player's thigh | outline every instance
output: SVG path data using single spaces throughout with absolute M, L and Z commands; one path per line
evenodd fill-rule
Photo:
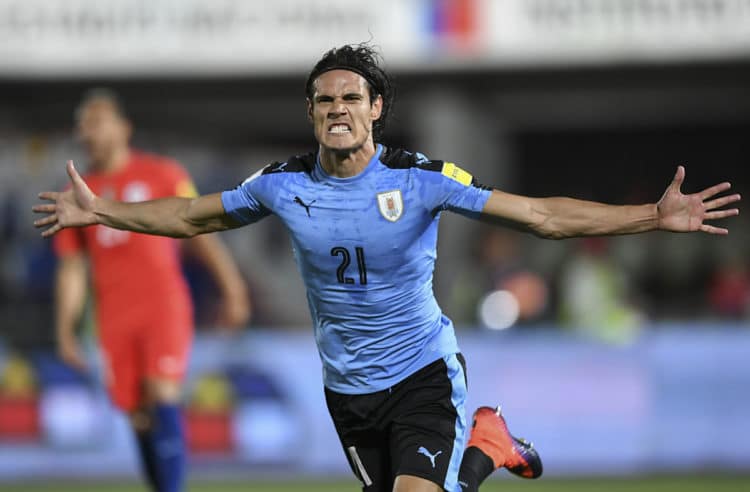
M 393 488 L 393 479 L 390 464 L 391 460 L 386 442 L 376 443 L 356 439 L 352 440 L 342 438 L 341 443 L 351 468 L 356 478 L 360 481 L 363 492 L 391 492 Z
M 176 385 L 180 387 L 187 369 L 193 337 L 192 319 L 189 313 L 168 313 L 155 313 L 149 321 L 148 328 L 140 333 L 147 380 L 153 382 L 158 387 L 162 382 L 167 391 Z
M 132 332 L 130 324 L 124 319 L 120 324 L 114 323 L 100 324 L 100 345 L 102 361 L 104 382 L 110 397 L 115 406 L 129 414 L 141 404 L 141 383 L 144 373 L 144 369 L 137 339 Z
M 435 483 L 439 490 L 456 490 L 460 465 L 465 445 L 467 424 L 465 415 L 466 381 L 462 357 L 458 354 L 440 359 L 409 379 L 409 385 L 399 390 L 406 392 L 400 403 L 399 415 L 391 426 L 390 439 L 392 466 L 396 477 L 405 476 L 417 477 Z
M 431 481 L 418 477 L 406 475 L 401 475 L 396 478 L 393 489 L 393 492 L 443 492 L 443 488 Z
M 384 392 L 366 395 L 347 395 L 336 393 L 326 389 L 325 394 L 328 408 L 347 460 L 354 474 L 360 482 L 364 492 L 391 492 L 393 487 L 393 474 L 390 467 L 391 459 L 387 432 L 378 428 L 376 416 L 384 401 Z

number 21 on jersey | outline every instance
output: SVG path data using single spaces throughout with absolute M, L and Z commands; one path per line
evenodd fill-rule
M 331 256 L 341 256 L 341 262 L 336 271 L 337 279 L 339 283 L 348 284 L 355 284 L 355 279 L 347 276 L 347 270 L 351 263 L 351 256 L 350 252 L 347 248 L 339 246 L 331 248 Z M 357 263 L 357 267 L 359 274 L 359 282 L 362 286 L 367 284 L 367 272 L 364 251 L 362 247 L 355 247 L 355 252 Z

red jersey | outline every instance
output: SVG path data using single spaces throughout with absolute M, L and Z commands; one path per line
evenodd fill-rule
M 181 271 L 177 241 L 171 238 L 121 231 L 101 225 L 61 230 L 54 238 L 54 249 L 58 256 L 86 252 L 90 258 L 96 300 L 98 324 L 102 330 L 112 324 L 120 324 L 123 320 L 141 320 L 158 317 L 163 319 L 169 312 L 184 318 L 186 313 L 192 318 L 192 306 L 187 285 Z M 93 172 L 82 176 L 91 189 L 98 196 L 129 202 L 141 201 L 170 196 L 196 196 L 195 189 L 187 172 L 173 160 L 132 150 L 127 163 L 122 169 L 112 173 Z

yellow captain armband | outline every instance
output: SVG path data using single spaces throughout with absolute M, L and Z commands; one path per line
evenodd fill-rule
M 446 162 L 443 164 L 442 173 L 443 175 L 460 183 L 465 186 L 469 186 L 471 183 L 473 178 L 471 174 L 462 169 L 451 162 Z

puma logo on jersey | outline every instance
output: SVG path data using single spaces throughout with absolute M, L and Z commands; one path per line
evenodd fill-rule
M 442 451 L 438 451 L 434 454 L 430 453 L 425 447 L 419 447 L 417 453 L 426 456 L 430 461 L 434 469 L 436 465 L 435 463 L 435 459 L 442 453 Z
M 294 202 L 304 207 L 307 213 L 308 217 L 311 217 L 310 208 L 312 205 L 316 200 L 311 201 L 309 204 L 305 204 L 299 196 L 295 196 L 294 198 Z

